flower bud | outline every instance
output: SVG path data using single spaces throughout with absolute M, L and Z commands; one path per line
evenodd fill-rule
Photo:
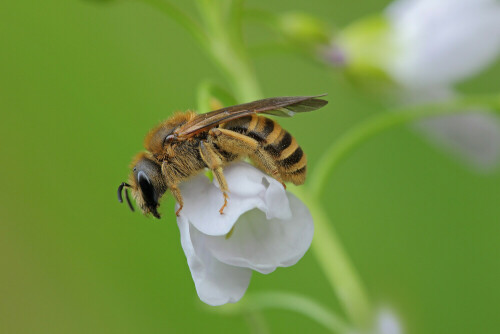
M 323 57 L 330 65 L 343 69 L 348 76 L 356 82 L 364 85 L 370 84 L 387 86 L 393 82 L 390 74 L 387 70 L 387 64 L 393 61 L 396 56 L 395 46 L 392 42 L 391 37 L 391 29 L 389 21 L 383 15 L 376 15 L 355 22 L 338 33 L 333 40 L 330 47 L 323 52 Z
M 293 42 L 303 46 L 305 45 L 309 46 L 316 45 L 326 45 L 329 41 L 331 30 L 325 22 L 323 22 L 315 17 L 301 12 L 289 12 L 280 16 L 278 20 L 278 26 L 284 36 Z

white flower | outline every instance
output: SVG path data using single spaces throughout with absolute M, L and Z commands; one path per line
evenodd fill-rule
M 397 53 L 390 62 L 385 63 L 386 69 L 396 81 L 405 86 L 412 87 L 447 86 L 476 74 L 490 64 L 497 58 L 500 51 L 500 2 L 492 0 L 398 0 L 388 7 L 385 14 L 390 23 L 391 31 L 389 36 Z
M 401 104 L 409 104 L 442 101 L 455 97 L 453 85 L 470 77 L 483 70 L 499 57 L 500 49 L 500 1 L 494 0 L 396 0 L 381 15 L 359 20 L 341 32 L 326 55 L 328 60 L 335 64 L 344 66 L 348 72 L 356 76 L 369 78 L 379 86 L 386 87 L 387 79 L 397 86 Z M 416 125 L 418 130 L 422 132 L 433 142 L 463 159 L 477 169 L 487 170 L 497 166 L 500 160 L 500 122 L 496 116 L 472 111 L 472 113 L 428 119 Z
M 470 110 L 472 111 L 458 114 L 431 118 L 420 121 L 415 124 L 417 130 L 424 134 L 432 143 L 455 155 L 465 163 L 479 171 L 487 172 L 497 166 L 500 160 L 500 119 L 493 113 L 482 112 Z M 429 102 L 436 102 L 449 100 L 455 98 L 456 94 L 452 91 L 444 88 L 440 89 L 437 88 L 432 91 L 416 91 L 408 92 L 406 102 L 413 104 L 424 101 Z
M 304 255 L 311 243 L 314 229 L 311 215 L 305 205 L 291 193 L 285 191 L 281 183 L 247 163 L 239 162 L 230 165 L 223 170 L 229 187 L 229 199 L 223 215 L 218 214 L 223 202 L 222 194 L 216 182 L 211 183 L 205 175 L 200 175 L 182 184 L 180 188 L 184 201 L 184 206 L 177 220 L 181 236 L 181 243 L 188 262 L 198 295 L 202 301 L 210 305 L 220 305 L 230 302 L 234 303 L 241 299 L 249 284 L 252 270 L 265 274 L 271 273 L 278 267 L 285 267 L 293 265 Z
M 401 326 L 397 317 L 391 310 L 387 309 L 383 309 L 378 312 L 377 316 L 376 321 L 377 334 L 399 334 L 403 333 Z
M 406 89 L 406 95 L 419 102 L 426 102 L 449 99 L 456 96 L 450 88 L 453 84 L 477 73 L 489 65 L 497 58 L 500 51 L 500 2 L 493 0 L 398 0 L 388 7 L 386 14 L 392 26 L 390 37 L 397 53 L 391 62 L 385 62 L 386 69 L 396 81 Z M 494 115 L 473 112 L 466 114 L 456 115 L 424 120 L 416 126 L 435 143 L 460 157 L 473 166 L 482 170 L 487 170 L 497 165 L 500 159 L 500 122 Z
M 408 89 L 417 89 L 437 87 L 448 87 L 478 73 L 498 58 L 500 51 L 500 1 L 496 0 L 396 0 L 382 14 L 360 19 L 339 32 L 332 42 L 332 46 L 325 53 L 326 60 L 337 66 L 342 66 L 356 75 L 372 76 L 376 74 L 380 77 L 387 76 L 399 85 Z
M 399 53 L 392 62 L 386 63 L 387 69 L 396 81 L 406 88 L 413 97 L 419 95 L 419 102 L 442 100 L 456 96 L 448 87 L 477 73 L 493 62 L 497 58 L 500 51 L 500 2 L 493 0 L 398 0 L 387 9 L 386 14 L 392 25 L 392 39 Z M 480 113 L 471 113 L 424 120 L 417 125 L 432 141 L 463 158 L 477 168 L 486 170 L 496 165 L 500 158 L 500 124 L 496 116 Z

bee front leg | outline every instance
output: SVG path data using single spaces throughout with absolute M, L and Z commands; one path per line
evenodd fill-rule
M 178 218 L 183 207 L 183 201 L 181 193 L 179 189 L 176 185 L 174 187 L 173 185 L 169 187 L 170 191 L 175 199 L 179 205 L 179 207 L 175 214 Z
M 222 170 L 223 162 L 221 158 L 220 158 L 212 144 L 209 142 L 203 142 L 202 140 L 199 147 L 202 159 L 208 167 L 213 173 L 218 182 L 224 198 L 224 203 L 219 211 L 221 215 L 228 203 L 228 188 L 226 180 L 223 174 L 223 168 Z
M 178 217 L 183 207 L 183 199 L 180 191 L 178 187 L 178 181 L 174 178 L 171 176 L 176 175 L 176 171 L 172 168 L 172 165 L 167 162 L 163 162 L 161 167 L 162 171 L 163 174 L 165 178 L 166 184 L 168 188 L 178 204 L 179 204 L 179 208 L 175 213 L 177 217 Z

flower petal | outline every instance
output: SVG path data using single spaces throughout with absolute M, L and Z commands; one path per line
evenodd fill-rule
M 258 208 L 266 213 L 268 218 L 289 218 L 291 214 L 286 195 L 282 185 L 273 178 L 268 176 L 258 169 L 247 163 L 239 162 L 230 165 L 223 170 L 228 185 L 229 193 L 228 203 L 222 216 L 219 211 L 223 204 L 223 196 L 216 182 L 211 184 L 203 174 L 181 184 L 180 188 L 184 201 L 184 207 L 180 214 L 187 219 L 202 233 L 215 236 L 226 235 L 232 228 L 240 216 L 247 211 Z
M 464 114 L 445 116 L 421 121 L 417 124 L 417 128 L 425 134 L 436 144 L 456 154 L 478 169 L 484 171 L 490 170 L 498 165 L 500 161 L 500 121 L 497 116 L 488 113 L 473 112 Z
M 198 232 L 192 233 L 193 243 L 203 243 L 218 260 L 227 264 L 242 267 L 247 267 L 265 274 L 272 272 L 279 266 L 284 267 L 294 265 L 305 253 L 310 246 L 313 237 L 314 227 L 310 212 L 302 202 L 292 194 L 287 193 L 288 199 L 292 213 L 289 219 L 267 218 L 264 212 L 256 209 L 246 213 L 240 217 L 230 237 L 220 236 L 207 236 Z
M 193 242 L 192 235 L 199 233 L 193 226 L 189 224 L 186 218 L 181 216 L 177 220 L 181 236 L 181 244 L 186 256 L 191 273 L 199 298 L 204 302 L 213 306 L 221 305 L 229 302 L 232 303 L 236 302 L 242 298 L 249 284 L 251 276 L 251 269 L 236 267 L 222 263 L 212 256 L 203 243 L 199 243 Z
M 399 334 L 403 333 L 402 327 L 397 316 L 389 309 L 381 309 L 378 313 L 376 319 L 376 325 L 377 329 L 376 333 L 381 334 Z
M 401 53 L 393 62 L 387 63 L 389 72 L 403 85 L 420 87 L 428 85 L 444 85 L 453 83 L 473 75 L 487 66 L 498 57 L 500 50 L 500 4 L 493 0 L 408 0 L 395 2 L 385 11 L 393 26 L 394 43 L 398 45 Z
M 418 131 L 422 133 L 433 143 L 445 150 L 457 156 L 479 171 L 487 172 L 497 167 L 500 163 L 500 120 L 498 116 L 487 111 L 471 110 L 470 113 L 463 113 L 425 119 L 416 123 L 415 126 Z M 429 87 L 422 90 L 417 90 L 407 91 L 404 96 L 404 102 L 410 105 L 425 102 L 444 102 L 452 99 L 458 96 L 455 92 L 449 89 L 441 87 Z

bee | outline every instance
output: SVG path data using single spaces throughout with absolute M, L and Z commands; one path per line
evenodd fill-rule
M 145 138 L 144 145 L 147 151 L 136 155 L 132 163 L 128 183 L 124 182 L 118 187 L 118 201 L 123 202 L 122 194 L 125 187 L 125 196 L 130 209 L 134 211 L 127 189 L 131 189 L 133 197 L 144 214 L 151 214 L 157 218 L 161 218 L 158 212 L 159 200 L 168 189 L 179 205 L 176 215 L 178 216 L 183 207 L 183 198 L 178 187 L 180 183 L 209 168 L 220 185 L 224 203 L 219 210 L 221 215 L 228 204 L 228 186 L 223 173 L 223 167 L 230 163 L 247 157 L 259 168 L 280 182 L 285 186 L 285 182 L 291 182 L 297 186 L 305 182 L 307 162 L 305 154 L 295 139 L 275 121 L 259 114 L 290 117 L 296 113 L 312 111 L 325 106 L 328 102 L 319 98 L 327 94 L 314 96 L 282 97 L 269 98 L 200 114 L 190 111 L 175 114 L 152 129 Z

